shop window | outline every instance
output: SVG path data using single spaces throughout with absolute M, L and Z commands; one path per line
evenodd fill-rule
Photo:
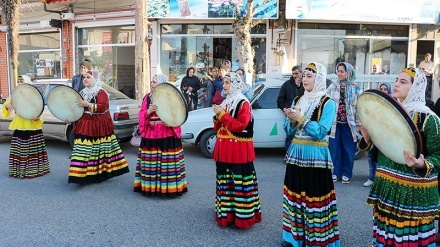
M 20 75 L 27 75 L 31 77 L 31 79 L 48 79 L 61 78 L 61 72 L 60 51 L 31 51 L 33 52 L 19 51 L 19 66 L 18 70 Z
M 59 49 L 60 47 L 60 33 L 58 32 L 53 32 L 51 33 L 40 33 L 24 34 L 20 34 L 19 36 L 20 48 L 21 51 L 28 50 L 52 49 Z

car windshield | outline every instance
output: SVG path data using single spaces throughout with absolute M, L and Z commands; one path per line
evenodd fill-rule
M 264 88 L 264 84 L 260 84 L 254 88 L 253 91 L 253 97 L 251 101 L 252 103 L 254 100 L 262 90 Z
M 120 92 L 114 88 L 106 84 L 102 83 L 102 87 L 107 91 L 110 100 L 125 99 L 129 99 L 129 97 L 124 94 Z

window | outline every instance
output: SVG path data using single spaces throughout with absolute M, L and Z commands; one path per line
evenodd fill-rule
M 258 100 L 253 103 L 253 108 L 256 109 L 276 109 L 277 107 L 276 99 L 277 99 L 280 89 L 281 88 L 267 88 L 263 93 L 258 99 Z

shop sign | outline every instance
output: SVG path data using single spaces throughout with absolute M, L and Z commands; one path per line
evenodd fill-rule
M 171 18 L 178 19 L 182 18 L 187 19 L 197 19 L 220 18 L 236 18 L 236 6 L 240 6 L 240 13 L 243 17 L 246 14 L 247 0 L 149 0 L 147 8 L 148 18 Z M 278 12 L 279 0 L 253 0 L 253 6 L 255 10 L 254 18 L 269 19 L 278 19 Z
M 286 16 L 287 19 L 322 20 L 355 21 L 362 22 L 404 23 L 440 24 L 440 0 L 359 0 L 355 1 L 351 0 L 286 0 Z

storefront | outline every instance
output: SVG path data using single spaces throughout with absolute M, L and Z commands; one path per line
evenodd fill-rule
M 160 65 L 162 73 L 169 77 L 170 82 L 180 85 L 180 81 L 186 74 L 187 67 L 195 67 L 197 71 L 196 76 L 204 76 L 211 67 L 220 67 L 226 60 L 231 61 L 231 72 L 239 68 L 237 52 L 235 48 L 236 43 L 231 23 L 223 24 L 202 24 L 161 24 L 160 28 L 161 32 L 160 43 Z M 266 31 L 267 29 L 266 24 L 260 24 L 251 29 L 251 34 L 252 46 L 255 52 L 255 56 L 254 65 L 257 72 L 262 73 L 266 73 Z

